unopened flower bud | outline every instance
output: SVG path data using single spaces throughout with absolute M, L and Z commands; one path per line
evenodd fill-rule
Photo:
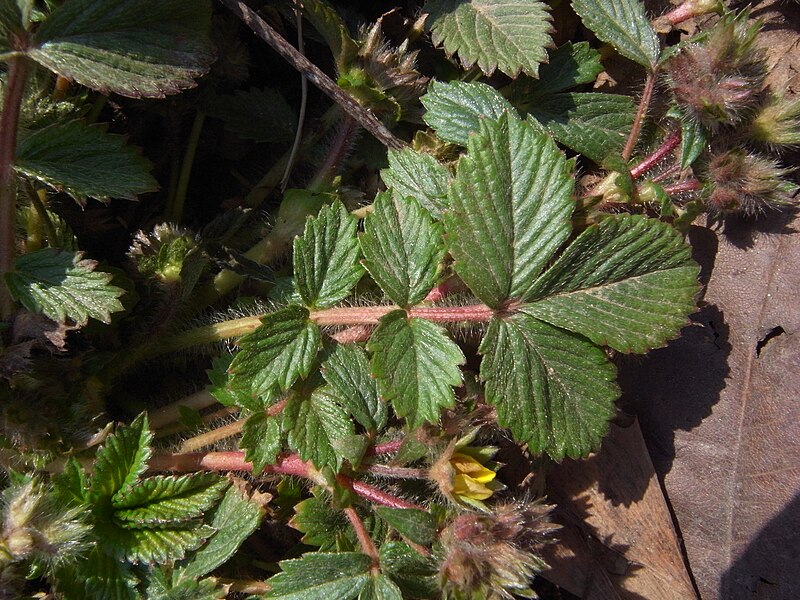
M 778 150 L 800 146 L 800 98 L 787 99 L 784 94 L 778 95 L 772 94 L 760 108 L 749 126 L 749 135 L 750 139 L 768 146 L 773 149 Z

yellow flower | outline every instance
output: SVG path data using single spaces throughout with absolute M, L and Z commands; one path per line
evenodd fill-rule
M 486 485 L 494 480 L 496 476 L 495 471 L 488 469 L 474 457 L 455 451 L 451 456 L 449 462 L 455 473 L 453 480 L 453 493 L 462 498 L 482 501 L 491 497 L 495 490 Z

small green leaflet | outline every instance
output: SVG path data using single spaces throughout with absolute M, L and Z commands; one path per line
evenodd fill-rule
M 483 119 L 498 120 L 505 112 L 518 117 L 517 111 L 499 92 L 487 84 L 476 82 L 455 82 L 445 83 L 434 80 L 430 83 L 427 93 L 420 99 L 427 112 L 423 116 L 425 123 L 435 130 L 439 138 L 445 141 L 466 146 L 471 135 L 480 131 L 480 124 Z
M 406 308 L 422 301 L 435 284 L 438 275 L 439 265 L 445 255 L 441 225 L 433 220 L 429 213 L 413 198 L 400 199 L 394 198 L 388 193 L 380 193 L 373 202 L 373 211 L 365 218 L 364 233 L 359 240 L 364 257 L 363 263 L 370 275 L 392 301 L 402 307 Z
M 19 172 L 41 181 L 58 190 L 66 192 L 82 205 L 88 197 L 101 199 L 118 198 L 135 199 L 137 195 L 158 190 L 158 184 L 150 173 L 152 166 L 149 160 L 143 157 L 139 149 L 127 144 L 124 136 L 107 133 L 106 125 L 89 125 L 81 120 L 57 123 L 34 132 L 23 138 L 18 145 L 14 168 Z
M 217 581 L 211 578 L 200 580 L 183 580 L 177 583 L 173 583 L 165 571 L 169 571 L 169 567 L 156 567 L 148 570 L 145 577 L 144 596 L 147 600 L 222 600 L 226 595 L 223 590 L 217 587 Z
M 229 560 L 243 543 L 258 527 L 265 511 L 245 496 L 236 486 L 229 487 L 222 500 L 206 520 L 218 532 L 189 559 L 178 566 L 176 575 L 178 580 L 196 579 L 209 573 Z
M 311 308 L 324 308 L 334 305 L 349 294 L 363 274 L 363 269 L 359 263 L 359 248 L 356 233 L 357 222 L 337 200 L 331 205 L 321 209 L 317 217 L 312 217 L 307 220 L 303 236 L 295 239 L 293 249 L 294 281 L 296 288 L 306 305 Z
M 396 310 L 384 316 L 368 342 L 368 349 L 373 353 L 372 366 L 382 397 L 391 402 L 398 416 L 405 417 L 409 426 L 413 428 L 425 422 L 439 422 L 441 408 L 454 407 L 455 399 L 452 387 L 462 384 L 462 374 L 458 366 L 465 363 L 465 358 L 459 347 L 449 338 L 441 327 L 424 319 L 408 318 L 404 310 Z
M 428 0 L 424 8 L 429 14 L 427 25 L 431 31 L 434 44 L 443 45 L 449 56 L 457 53 L 463 66 L 467 69 L 476 63 L 486 75 L 490 75 L 497 69 L 513 78 L 523 71 L 535 77 L 538 72 L 539 64 L 547 60 L 546 48 L 552 45 L 550 34 L 552 28 L 549 7 L 539 0 L 443 0 Z
M 280 562 L 282 572 L 267 580 L 271 588 L 263 598 L 271 600 L 351 600 L 356 598 L 367 585 L 371 577 L 369 572 L 372 562 L 371 558 L 363 554 L 354 552 L 341 553 L 307 553 L 300 558 Z
M 224 406 L 237 406 L 246 408 L 250 410 L 257 411 L 263 408 L 263 402 L 260 398 L 254 397 L 246 390 L 234 388 L 231 381 L 231 376 L 228 370 L 234 357 L 229 354 L 224 354 L 212 360 L 211 368 L 206 370 L 210 383 L 206 388 L 211 395 Z
M 85 503 L 88 488 L 87 473 L 76 458 L 73 456 L 68 458 L 61 473 L 54 475 L 52 479 L 55 488 L 55 492 L 65 505 L 77 505 Z
M 225 129 L 235 134 L 242 139 L 260 142 L 288 142 L 293 140 L 297 118 L 293 110 L 281 94 L 273 89 L 254 89 L 246 91 L 239 90 L 229 95 L 214 95 L 203 102 L 202 109 L 209 116 L 222 120 L 225 125 Z
M 621 153 L 633 123 L 635 111 L 633 100 L 628 96 L 597 93 L 558 93 L 539 98 L 531 103 L 530 116 L 546 128 L 557 141 L 598 163 L 602 163 L 608 155 Z
M 240 447 L 245 450 L 245 459 L 253 464 L 253 473 L 256 477 L 264 470 L 265 466 L 275 463 L 277 456 L 281 450 L 283 445 L 282 417 L 269 417 L 263 409 L 248 418 L 243 427 L 243 435 L 240 442 Z
M 302 12 L 304 18 L 308 19 L 312 25 L 322 37 L 332 52 L 338 71 L 343 72 L 352 66 L 358 51 L 358 46 L 349 33 L 347 25 L 343 20 L 338 11 L 333 8 L 326 0 L 304 0 Z
M 688 117 L 681 118 L 681 169 L 687 169 L 697 160 L 706 148 L 708 144 L 708 133 L 703 125 Z
M 403 600 L 403 595 L 400 589 L 390 578 L 383 574 L 377 573 L 371 577 L 366 587 L 363 589 L 358 598 L 360 600 Z
M 381 171 L 381 177 L 395 198 L 413 197 L 436 218 L 440 220 L 442 212 L 447 206 L 447 190 L 451 180 L 451 176 L 449 170 L 432 156 L 416 152 L 408 147 L 400 150 L 390 149 L 388 153 L 389 167 Z
M 139 597 L 135 588 L 138 582 L 136 576 L 132 573 L 130 566 L 107 555 L 96 546 L 88 555 L 85 560 L 81 562 L 77 572 L 73 574 L 74 579 L 82 581 L 85 587 L 87 598 L 99 600 L 135 600 Z
M 207 35 L 211 18 L 210 2 L 203 0 L 188 2 L 181 0 L 71 0 L 56 7 L 39 28 L 27 53 L 32 59 L 61 76 L 103 93 L 113 92 L 128 97 L 164 97 L 195 85 L 195 79 L 206 73 L 214 58 L 213 46 Z
M 317 469 L 327 466 L 335 469 L 339 468 L 342 460 L 333 445 L 336 440 L 354 434 L 354 428 L 347 412 L 336 401 L 326 388 L 316 388 L 309 396 L 298 392 L 291 397 L 284 410 L 284 423 L 288 423 L 288 445 L 298 452 L 303 460 L 311 461 Z
M 572 0 L 573 9 L 581 18 L 585 26 L 595 33 L 600 40 L 610 44 L 622 55 L 638 63 L 651 71 L 658 61 L 660 50 L 658 38 L 645 13 L 643 4 L 638 0 Z
M 6 274 L 6 283 L 13 296 L 30 311 L 41 313 L 57 322 L 73 321 L 78 324 L 85 324 L 90 317 L 109 324 L 112 313 L 124 310 L 119 298 L 124 293 L 122 289 L 109 284 L 113 275 L 95 270 L 97 262 L 83 258 L 80 252 L 67 252 L 52 248 L 45 248 L 16 257 L 14 270 Z
M 480 373 L 485 382 L 486 400 L 497 408 L 498 423 L 510 429 L 517 443 L 527 443 L 533 454 L 546 453 L 555 460 L 581 457 L 597 449 L 615 409 L 613 404 L 620 394 L 615 382 L 616 371 L 602 350 L 583 337 L 552 326 L 522 312 L 503 319 L 493 318 L 479 349 L 483 356 Z
M 132 486 L 146 469 L 151 453 L 149 445 L 153 437 L 149 429 L 147 413 L 142 413 L 129 425 L 120 427 L 116 432 L 108 437 L 96 456 L 91 479 L 89 497 L 93 505 L 106 501 L 110 501 L 119 490 Z
M 390 541 L 381 545 L 379 552 L 382 571 L 390 577 L 401 589 L 407 597 L 416 598 L 441 598 L 441 591 L 438 584 L 438 564 L 430 557 L 423 557 L 404 542 L 396 541 Z
M 458 274 L 477 297 L 490 307 L 498 308 L 508 299 L 526 298 L 533 281 L 570 234 L 573 205 L 572 193 L 573 183 L 568 162 L 549 136 L 536 132 L 533 126 L 506 114 L 497 121 L 483 121 L 479 135 L 470 137 L 467 155 L 461 157 L 449 196 L 451 211 L 445 214 L 446 239 Z
M 275 396 L 278 392 L 285 391 L 299 378 L 308 375 L 321 344 L 320 328 L 309 320 L 309 313 L 304 307 L 290 306 L 284 309 L 268 314 L 261 320 L 261 326 L 241 339 L 239 343 L 241 350 L 235 357 L 229 369 L 236 388 L 247 383 L 253 395 L 266 397 Z
M 635 215 L 613 215 L 586 229 L 534 285 L 531 294 L 539 299 L 523 307 L 525 312 L 537 318 L 586 336 L 597 344 L 610 346 L 618 351 L 642 353 L 662 345 L 682 327 L 695 306 L 694 298 L 698 291 L 698 267 L 691 257 L 691 250 L 676 230 L 657 220 Z
M 568 90 L 580 85 L 594 82 L 596 78 L 604 69 L 600 59 L 600 53 L 590 47 L 588 42 L 568 42 L 555 49 L 549 51 L 549 59 L 547 63 L 540 66 L 539 79 L 532 79 L 526 78 L 520 85 L 516 82 L 511 84 L 512 88 L 522 88 L 526 93 L 520 93 L 515 89 L 515 96 L 519 93 L 521 101 L 528 100 Z
M 400 509 L 384 507 L 375 507 L 375 512 L 404 537 L 412 542 L 425 546 L 432 544 L 437 538 L 437 525 L 436 520 L 432 514 L 426 511 L 417 509 Z
M 358 543 L 347 518 L 341 510 L 336 510 L 318 496 L 313 496 L 296 504 L 294 508 L 295 513 L 290 522 L 290 526 L 303 533 L 302 542 L 307 545 L 318 547 L 321 552 L 328 552 L 336 549 L 338 539 L 343 536 L 351 538 L 352 543 Z
M 95 531 L 103 546 L 111 551 L 118 560 L 149 564 L 163 564 L 170 561 L 183 559 L 187 553 L 198 548 L 216 532 L 212 527 L 193 521 L 176 526 L 174 525 L 162 528 L 132 529 L 123 528 L 107 522 L 97 523 Z
M 322 374 L 328 384 L 327 393 L 349 412 L 368 432 L 379 432 L 385 427 L 388 417 L 387 405 L 379 398 L 376 380 L 372 376 L 369 361 L 364 351 L 354 343 L 346 345 L 337 345 L 322 364 Z

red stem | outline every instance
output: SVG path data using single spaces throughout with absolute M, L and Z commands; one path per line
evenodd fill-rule
M 389 442 L 386 442 L 381 444 L 377 444 L 368 449 L 366 453 L 368 455 L 377 455 L 393 453 L 398 451 L 404 442 L 403 438 Z
M 664 192 L 669 195 L 700 190 L 702 186 L 698 180 L 693 179 L 669 185 L 663 188 Z
M 372 558 L 372 565 L 374 569 L 379 565 L 380 559 L 378 551 L 367 530 L 362 520 L 353 507 L 351 506 L 343 509 L 344 512 L 355 532 L 359 543 L 364 553 Z
M 331 335 L 330 337 L 340 344 L 345 344 L 363 342 L 368 340 L 374 329 L 374 327 L 370 325 L 356 325 Z
M 632 155 L 639 137 L 642 125 L 649 109 L 650 101 L 655 87 L 656 79 L 656 70 L 648 74 L 640 101 L 628 139 L 622 153 L 622 158 L 627 161 Z
M 422 506 L 403 500 L 380 489 L 372 486 L 362 481 L 352 479 L 341 475 L 337 477 L 339 483 L 351 489 L 357 494 L 363 498 L 373 503 L 392 508 L 411 508 L 421 510 L 425 510 Z
M 668 155 L 680 144 L 681 138 L 681 131 L 677 130 L 665 138 L 661 145 L 652 153 L 646 157 L 637 165 L 632 168 L 630 172 L 632 177 L 638 178 L 658 163 Z

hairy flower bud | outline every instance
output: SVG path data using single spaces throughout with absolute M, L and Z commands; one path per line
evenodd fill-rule
M 749 125 L 749 138 L 756 142 L 763 144 L 775 150 L 788 149 L 800 146 L 800 99 L 796 98 L 789 99 L 783 94 L 771 94 L 760 108 L 754 118 Z

